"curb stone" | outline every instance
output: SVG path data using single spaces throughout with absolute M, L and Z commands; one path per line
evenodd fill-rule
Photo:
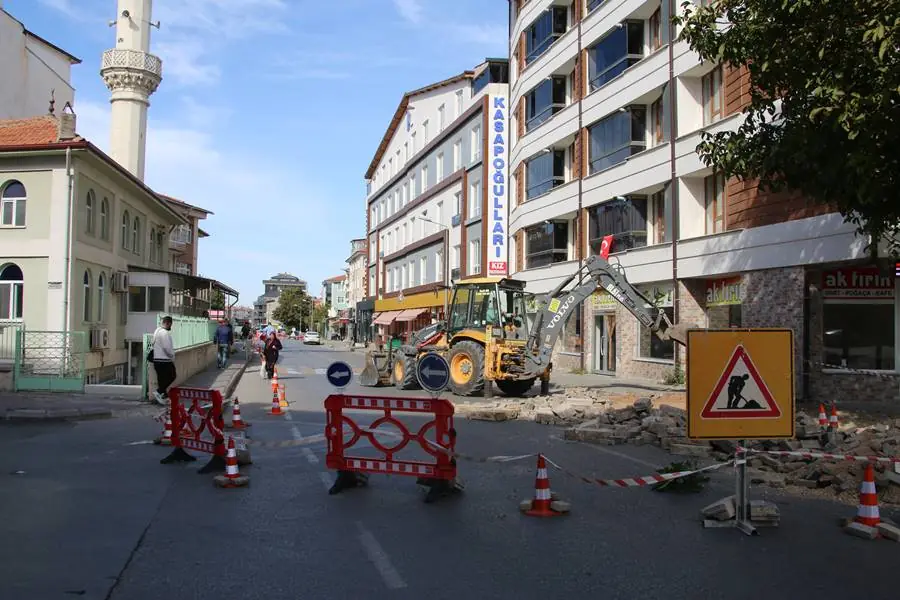
M 6 411 L 4 420 L 9 421 L 57 421 L 55 422 L 113 418 L 113 412 L 111 409 L 99 408 L 85 408 L 81 409 L 63 408 L 61 409 L 11 409 Z

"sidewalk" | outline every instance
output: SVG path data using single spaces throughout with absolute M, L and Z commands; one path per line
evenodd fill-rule
M 603 389 L 612 393 L 640 390 L 663 392 L 685 392 L 685 386 L 676 384 L 670 385 L 647 379 L 629 378 L 624 378 L 613 375 L 587 374 L 577 374 L 558 372 L 553 372 L 550 379 L 551 383 L 551 392 L 554 388 L 559 389 L 567 387 L 581 387 L 595 389 Z
M 0 396 L 0 422 L 69 421 L 127 416 L 156 415 L 161 409 L 158 404 L 131 399 L 93 394 L 56 394 L 44 392 L 2 392 Z M 215 389 L 221 392 L 224 398 L 228 398 L 235 388 L 248 364 L 241 355 L 234 355 L 225 369 L 218 369 L 215 364 L 181 384 L 182 387 L 195 387 Z

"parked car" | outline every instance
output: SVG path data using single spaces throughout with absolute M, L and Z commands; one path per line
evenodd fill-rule
M 320 337 L 318 333 L 313 331 L 308 331 L 303 334 L 303 343 L 307 345 L 311 344 L 320 345 L 321 341 Z

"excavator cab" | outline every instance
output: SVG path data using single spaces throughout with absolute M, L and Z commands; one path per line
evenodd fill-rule
M 461 335 L 479 340 L 483 342 L 487 326 L 492 326 L 494 338 L 527 340 L 528 326 L 526 311 L 526 303 L 525 282 L 509 279 L 483 278 L 459 282 L 456 285 L 450 305 L 449 318 L 447 330 L 451 337 Z

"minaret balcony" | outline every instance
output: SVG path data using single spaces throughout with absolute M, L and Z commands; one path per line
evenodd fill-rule
M 107 50 L 103 52 L 101 64 L 101 73 L 108 69 L 115 69 L 119 68 L 140 70 L 145 71 L 161 79 L 162 75 L 162 62 L 160 58 L 154 55 L 137 50 L 116 48 Z

